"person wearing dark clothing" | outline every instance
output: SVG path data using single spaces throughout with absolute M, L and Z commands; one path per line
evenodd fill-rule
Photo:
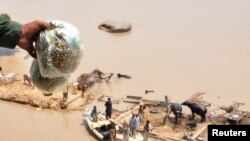
M 67 85 L 67 89 L 64 93 L 63 91 L 63 102 L 67 102 L 68 96 L 68 91 L 69 87 Z
M 36 39 L 36 37 L 40 32 L 41 31 L 46 29 L 50 29 L 51 27 L 50 23 L 38 20 L 36 20 L 34 21 L 23 25 L 17 22 L 11 20 L 11 18 L 6 14 L 0 14 L 0 47 L 11 48 L 9 49 L 14 49 L 17 44 L 20 48 L 21 48 L 27 51 L 32 57 L 36 58 L 35 47 L 34 49 L 33 43 Z
M 108 98 L 108 100 L 105 104 L 106 109 L 105 113 L 106 111 L 106 118 L 107 120 L 111 118 L 112 112 L 112 103 L 110 98 Z
M 149 120 L 147 120 L 145 125 L 144 128 L 143 141 L 148 141 L 149 136 L 149 132 L 152 131 L 152 127 Z

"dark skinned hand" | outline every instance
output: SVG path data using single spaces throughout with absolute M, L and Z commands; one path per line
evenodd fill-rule
M 51 29 L 51 24 L 47 22 L 38 20 L 35 20 L 35 21 L 25 24 L 22 27 L 22 32 L 19 41 L 17 45 L 21 48 L 25 50 L 34 58 L 36 58 L 36 54 L 35 49 L 33 45 L 33 42 L 36 41 L 38 34 L 43 30 L 47 29 Z

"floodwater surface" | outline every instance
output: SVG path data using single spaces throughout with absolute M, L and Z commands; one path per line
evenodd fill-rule
M 127 95 L 140 95 L 146 98 L 164 100 L 164 96 L 168 94 L 173 102 L 182 102 L 195 92 L 206 92 L 205 99 L 217 105 L 229 104 L 233 101 L 238 101 L 246 103 L 242 108 L 250 111 L 250 86 L 250 39 L 250 1 L 244 0 L 208 0 L 204 1 L 188 0 L 156 0 L 129 0 L 123 1 L 109 0 L 103 1 L 99 0 L 77 0 L 69 2 L 65 0 L 52 0 L 34 1 L 30 0 L 22 1 L 13 1 L 2 0 L 0 3 L 0 12 L 9 14 L 13 19 L 22 23 L 26 23 L 36 19 L 47 20 L 57 19 L 69 22 L 77 26 L 82 34 L 83 43 L 85 47 L 83 59 L 78 69 L 71 77 L 72 82 L 82 73 L 89 72 L 96 68 L 105 72 L 122 73 L 132 76 L 132 80 L 126 80 L 114 81 L 109 85 L 105 86 L 98 94 L 105 94 L 120 97 L 124 97 Z M 77 113 L 68 113 L 69 119 L 68 129 L 64 127 L 66 120 L 64 120 L 62 114 L 55 112 L 51 115 L 43 111 L 39 114 L 34 114 L 34 111 L 28 111 L 22 107 L 18 107 L 0 103 L 1 119 L 7 121 L 0 124 L 1 134 L 0 139 L 9 137 L 13 140 L 31 140 L 35 138 L 47 140 L 79 140 L 84 138 L 87 133 L 85 129 L 80 128 L 81 120 L 81 114 Z M 20 74 L 28 73 L 32 58 L 26 59 L 26 53 L 21 51 L 14 56 L 10 56 L 6 57 L 0 56 L 0 64 L 5 71 L 13 71 Z M 124 20 L 132 23 L 132 31 L 124 34 L 111 34 L 98 29 L 98 25 L 106 20 Z M 146 89 L 155 91 L 155 93 L 143 94 Z M 19 122 L 20 118 L 25 118 L 24 122 Z M 15 111 L 24 111 L 19 113 Z M 27 136 L 28 132 L 32 133 Z M 68 136 L 72 135 L 71 139 Z

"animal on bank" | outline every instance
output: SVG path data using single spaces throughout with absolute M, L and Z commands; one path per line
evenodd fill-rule
M 170 115 L 172 111 L 173 111 L 173 112 L 175 116 L 175 124 L 177 124 L 179 120 L 181 124 L 182 112 L 182 106 L 180 104 L 176 103 L 171 103 L 170 106 L 170 111 L 168 117 Z
M 5 73 L 7 74 L 0 73 L 0 80 L 2 81 L 6 81 L 13 82 L 15 79 L 15 73 Z
M 190 109 L 192 113 L 192 119 L 196 118 L 195 117 L 195 113 L 201 116 L 201 122 L 205 121 L 206 119 L 207 108 L 206 107 L 196 103 L 188 101 L 186 101 L 181 104 L 187 106 L 190 108 Z
M 187 129 L 190 130 L 191 129 L 192 130 L 196 130 L 197 128 L 197 124 L 195 120 L 193 120 L 188 123 L 187 124 Z
M 33 84 L 32 84 L 30 76 L 26 74 L 24 74 L 23 77 L 24 83 L 28 83 L 28 85 L 33 86 Z

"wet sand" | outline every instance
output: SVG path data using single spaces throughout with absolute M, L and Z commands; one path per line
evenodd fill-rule
M 154 98 L 163 100 L 164 95 L 169 95 L 172 101 L 181 102 L 196 92 L 206 92 L 205 99 L 216 105 L 230 104 L 233 100 L 247 103 L 241 109 L 250 110 L 250 98 L 249 94 L 250 90 L 250 78 L 249 74 L 250 70 L 250 51 L 249 47 L 250 29 L 250 2 L 245 0 L 235 1 L 231 0 L 211 1 L 197 1 L 193 0 L 183 1 L 179 1 L 161 0 L 157 1 L 145 0 L 136 1 L 130 0 L 120 2 L 113 0 L 106 1 L 88 0 L 85 1 L 77 0 L 70 2 L 56 0 L 52 1 L 36 1 L 28 0 L 24 2 L 1 2 L 0 13 L 9 13 L 14 20 L 24 23 L 37 19 L 48 20 L 57 19 L 64 20 L 76 25 L 82 33 L 83 41 L 85 47 L 84 56 L 81 65 L 71 78 L 72 81 L 82 73 L 91 71 L 97 67 L 105 72 L 124 73 L 131 75 L 133 79 L 116 81 L 100 89 L 98 94 L 105 94 L 113 96 L 124 97 L 127 95 L 140 95 L 146 98 Z M 31 59 L 24 59 L 25 53 L 22 51 L 13 57 L 0 57 L 0 63 L 5 71 L 13 71 L 19 73 L 28 73 L 31 62 Z M 125 34 L 110 34 L 97 29 L 97 25 L 106 20 L 126 20 L 132 22 L 132 31 Z M 4 128 L 11 129 L 8 122 L 1 123 L 2 134 L 8 135 L 15 139 Z M 44 129 L 51 124 L 43 124 L 39 123 L 40 117 L 29 118 Z M 74 127 L 70 126 L 72 132 L 83 133 L 74 140 L 80 140 L 85 133 Z M 29 129 L 24 129 L 18 126 L 18 121 L 14 120 L 12 128 L 19 130 L 30 131 Z M 55 129 L 58 135 L 65 130 L 58 125 Z M 143 91 L 147 89 L 156 91 L 146 96 Z M 78 119 L 80 114 L 69 114 L 73 118 Z M 16 107 L 12 110 L 14 113 L 24 108 Z M 10 114 L 6 114 L 4 118 L 13 119 Z M 10 105 L 3 105 L 3 109 L 8 109 Z M 54 117 L 52 121 L 56 123 L 58 118 Z M 22 115 L 28 117 L 28 112 Z

